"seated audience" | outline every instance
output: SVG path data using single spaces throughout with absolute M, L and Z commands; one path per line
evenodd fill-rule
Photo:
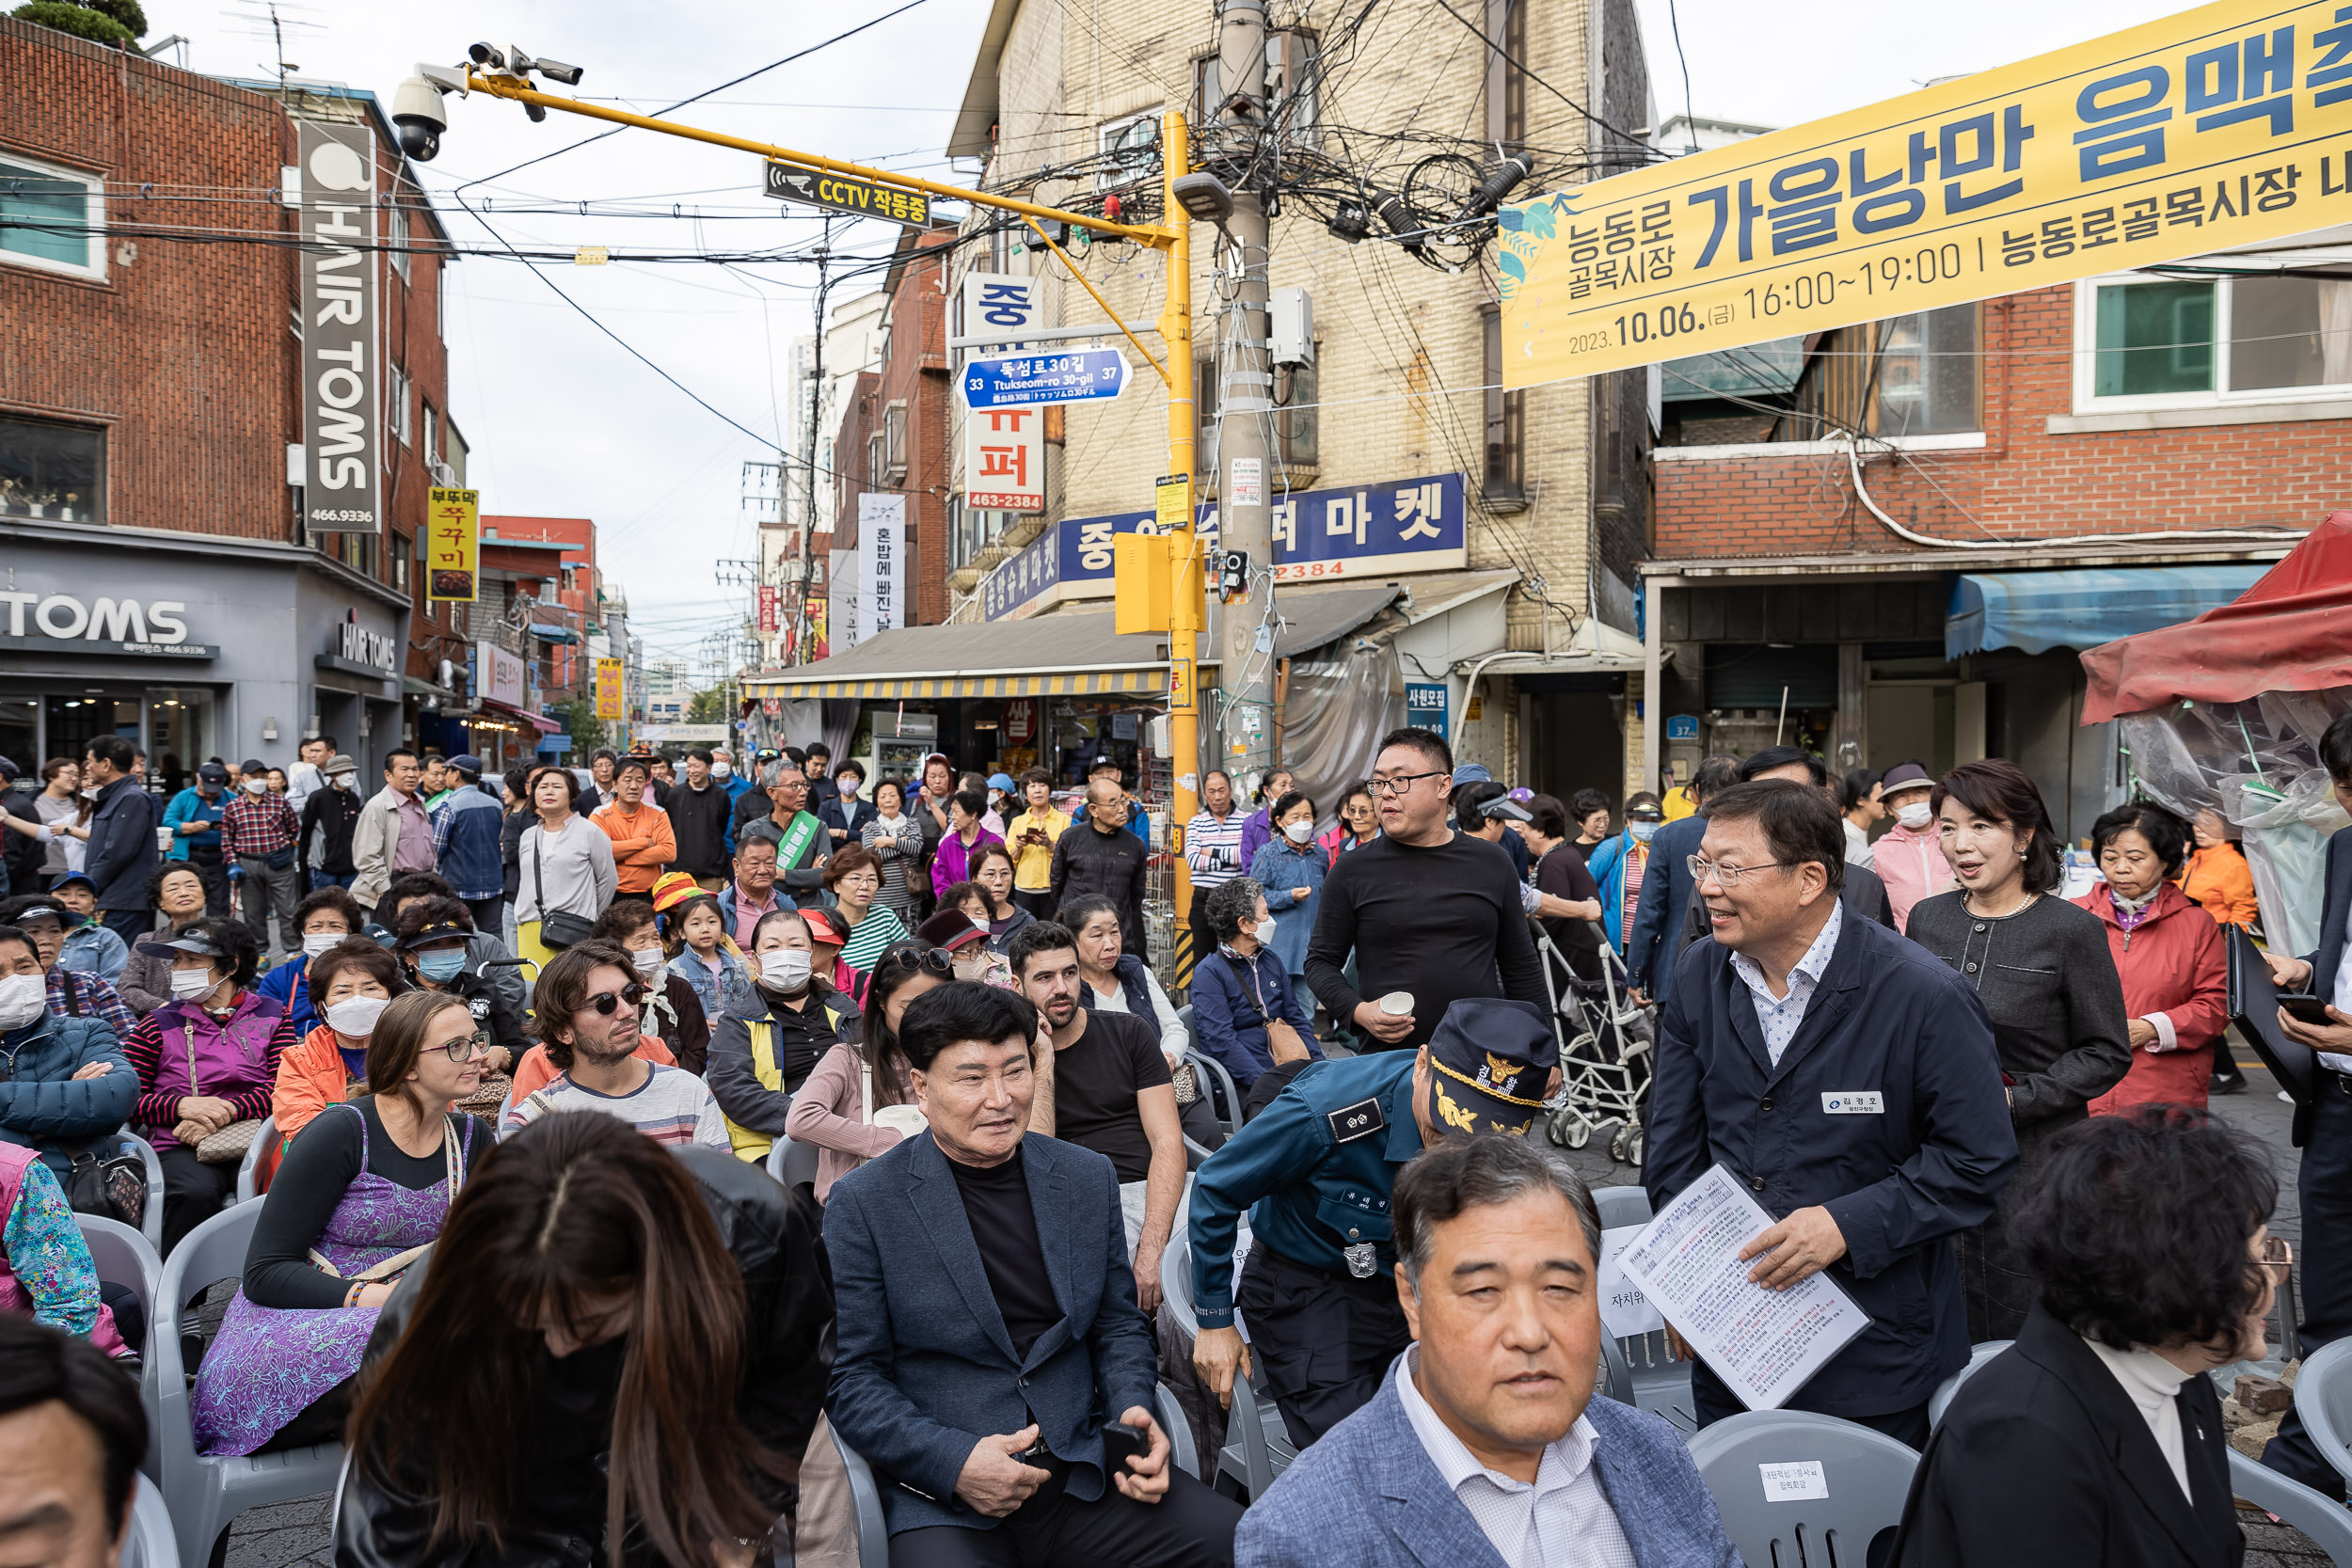
M 1161 984 L 1143 958 L 1125 952 L 1120 912 L 1108 898 L 1089 894 L 1063 905 L 1058 922 L 1076 939 L 1081 977 L 1086 983 L 1079 994 L 1082 1005 L 1091 1010 L 1132 1014 L 1157 1031 L 1160 1049 L 1172 1069 L 1191 1044 L 1189 1035 Z
M 24 1562 L 66 1568 L 116 1568 L 129 1546 L 133 1495 L 146 1449 L 149 1426 L 137 1386 L 89 1342 L 25 1318 L 0 1312 L 0 1517 L 12 1522 L 10 1547 Z
M 835 990 L 850 997 L 852 1008 L 862 1005 L 864 977 L 850 971 L 839 958 L 847 938 L 832 912 L 818 908 L 800 910 L 811 944 L 813 973 L 821 977 L 829 977 Z
M 777 885 L 777 839 L 773 832 L 755 827 L 746 829 L 732 858 L 733 878 L 718 895 L 718 905 L 729 937 L 739 950 L 749 949 L 755 927 L 765 914 L 796 908 L 795 900 Z
M 640 1019 L 641 1034 L 662 1040 L 676 1064 L 698 1076 L 703 1073 L 708 1055 L 710 1027 L 691 983 L 671 973 L 658 914 L 648 898 L 617 898 L 596 922 L 595 939 L 613 944 L 628 956 L 633 974 L 645 992 Z
M 269 1108 L 279 1138 L 281 1156 L 295 1135 L 326 1108 L 366 1092 L 365 1054 L 376 1022 L 396 993 L 405 989 L 400 964 L 391 953 L 367 937 L 352 937 L 310 959 L 310 987 L 321 1021 L 296 1039 L 281 1029 L 281 1052 Z
M 923 1130 L 922 1115 L 915 1109 L 909 1069 L 896 1032 L 907 1007 L 918 997 L 950 980 L 941 955 L 916 942 L 889 949 L 876 967 L 861 1022 L 828 1051 L 796 1093 L 789 1096 L 784 1132 L 794 1141 L 819 1148 L 815 1195 L 821 1204 L 842 1175 Z
M 1020 995 L 982 985 L 951 983 L 916 999 L 898 1031 L 929 1131 L 850 1173 L 834 1187 L 823 1227 L 834 1282 L 837 1342 L 827 1413 L 844 1441 L 875 1467 L 893 1562 L 906 1568 L 951 1564 L 1229 1563 L 1241 1506 L 1177 1469 L 1153 1412 L 1156 1359 L 1151 1324 L 1139 1310 L 1122 1230 L 1117 1172 L 1100 1154 L 1025 1130 L 1037 1082 L 1031 1070 L 1039 1017 Z M 1105 1420 L 1134 1429 L 1142 1451 L 1116 1458 L 1104 1442 Z
M 87 1156 L 93 1141 L 110 1136 L 131 1117 L 140 1085 L 116 1031 L 102 1020 L 61 1013 L 53 1008 L 39 953 L 39 939 L 22 927 L 0 925 L 0 1055 L 9 1069 L 0 1080 L 0 1143 L 34 1149 L 56 1181 L 66 1180 L 77 1156 Z
M 741 950 L 735 944 L 716 898 L 682 871 L 665 875 L 657 884 L 652 898 L 670 974 L 685 981 L 692 990 L 707 1023 L 723 1018 L 727 1001 L 751 983 Z
M 784 1132 L 791 1100 L 820 1059 L 853 1030 L 855 1006 L 818 974 L 808 927 L 815 911 L 782 911 L 762 917 L 754 935 L 753 983 L 735 996 L 713 1038 L 707 1074 L 708 1085 L 723 1112 L 733 1149 L 745 1161 L 765 1161 L 777 1134 Z
M 429 897 L 408 901 L 402 909 L 395 949 L 408 985 L 426 990 L 453 995 L 467 1003 L 470 1014 L 488 1040 L 478 1067 L 485 1083 L 507 1072 L 530 1046 L 523 1017 L 488 976 L 469 968 L 468 948 L 476 935 L 469 906 L 456 898 Z
M 791 1459 L 807 1448 L 822 1404 L 831 1310 L 810 1204 L 713 1149 L 664 1150 L 604 1116 L 555 1116 L 508 1137 L 469 1184 L 438 1241 L 384 1307 L 349 1431 L 353 1460 L 337 1513 L 335 1560 L 414 1568 L 478 1568 L 489 1564 L 749 1564 L 790 1498 Z
M 955 978 L 998 985 L 1009 989 L 1013 986 L 1009 959 L 988 945 L 988 923 L 948 901 L 918 927 L 914 934 L 918 940 L 947 954 Z M 976 900 L 986 895 L 970 883 L 958 885 L 974 888 Z
M 1187 1158 L 1169 1067 L 1148 1022 L 1132 1015 L 1089 1010 L 1080 1005 L 1081 979 L 1076 939 L 1057 923 L 1039 922 L 1025 931 L 1012 955 L 1017 985 L 1049 1029 L 1051 1050 L 1038 1052 L 1028 1125 L 1035 1132 L 1086 1148 L 1110 1160 L 1119 1183 L 1125 1241 L 1133 1258 L 1139 1303 L 1148 1314 L 1157 1308 L 1160 1259 L 1185 1196 Z
M 94 975 L 112 987 L 118 982 L 128 960 L 129 949 L 121 937 L 98 919 L 93 903 L 89 910 L 69 908 L 57 965 L 67 971 Z
M 101 1300 L 100 1282 L 86 1239 L 58 1180 L 37 1149 L 0 1141 L 0 1315 L 27 1316 L 66 1332 L 87 1338 L 116 1359 L 135 1358 L 137 1353 L 117 1323 L 112 1308 Z
M 1002 843 L 1001 827 L 984 826 L 983 817 L 991 815 L 983 790 L 968 784 L 947 799 L 947 831 L 943 834 L 933 857 L 930 874 L 933 896 L 944 903 L 946 888 L 970 879 L 975 858 L 983 843 Z
M 148 879 L 147 904 L 166 916 L 167 935 L 176 935 L 205 917 L 207 891 L 197 868 L 186 861 L 166 861 Z M 135 948 L 126 961 L 116 989 L 135 1015 L 143 1016 L 173 1001 L 168 959 Z M 72 898 L 85 888 L 95 889 L 87 877 L 64 879 L 52 892 L 73 908 Z M 94 890 L 89 895 L 94 911 Z
M 2262 1152 L 2199 1110 L 2148 1105 L 2072 1126 L 2056 1137 L 2016 1197 L 2010 1231 L 2038 1283 L 2039 1298 L 2016 1341 L 1963 1383 L 1931 1437 L 1915 1472 L 1891 1560 L 1904 1568 L 1999 1564 L 2006 1568 L 2137 1568 L 2156 1562 L 2235 1568 L 2246 1553 L 2229 1474 L 2229 1439 L 2211 1370 L 2267 1355 L 2265 1323 L 2287 1253 L 2265 1245 L 2278 1184 Z
M 199 1158 L 199 1149 L 210 1136 L 268 1114 L 284 1042 L 278 1034 L 284 1009 L 250 990 L 258 963 L 259 948 L 251 930 L 238 920 L 206 920 L 138 942 L 141 956 L 167 958 L 172 1000 L 144 1017 L 122 1044 L 142 1088 L 132 1119 L 157 1151 L 164 1174 L 163 1254 L 168 1252 L 232 1194 L 245 1148 L 222 1148 L 211 1161 Z
M 1309 1009 L 1303 1006 L 1281 958 L 1264 944 L 1260 932 L 1275 923 L 1263 886 L 1254 879 L 1241 876 L 1219 885 L 1207 894 L 1206 924 L 1218 945 L 1216 953 L 1199 958 L 1193 974 L 1194 1028 L 1201 1047 L 1225 1066 L 1246 1093 L 1264 1075 L 1278 1072 L 1284 1085 L 1310 1061 L 1323 1058 Z
M 128 1035 L 136 1022 L 135 1015 L 109 980 L 95 972 L 70 970 L 62 956 L 76 916 L 47 895 L 32 895 L 0 901 L 0 925 L 20 928 L 33 939 L 42 974 L 47 1009 L 62 1018 L 87 1018 L 104 1023 L 119 1038 Z
M 830 915 L 845 940 L 839 961 L 854 976 L 850 989 L 862 998 L 866 976 L 883 949 L 912 933 L 896 911 L 878 901 L 882 872 L 881 862 L 863 846 L 851 846 L 835 852 L 824 869 L 824 884 L 835 900 Z
M 290 956 L 257 981 L 256 990 L 284 1006 L 294 1036 L 299 1039 L 316 1026 L 319 1021 L 307 980 L 310 960 L 361 931 L 366 920 L 358 904 L 343 888 L 328 885 L 304 897 L 295 909 L 295 923 L 302 941 L 301 953 Z
M 606 941 L 593 939 L 562 951 L 542 972 L 534 993 L 536 1025 L 548 1061 L 558 1072 L 544 1087 L 527 1091 L 503 1115 L 501 1135 L 510 1136 L 544 1115 L 592 1112 L 615 1117 L 663 1146 L 696 1144 L 723 1149 L 730 1147 L 723 1117 L 701 1078 L 675 1066 L 648 1061 L 640 1055 L 639 1007 L 646 994 L 627 954 Z
M 499 933 L 484 931 L 477 926 L 466 947 L 466 970 L 484 975 L 516 1017 L 527 1016 L 529 1009 L 521 965 L 515 961 L 517 955 L 508 949 Z M 389 947 L 395 942 L 402 914 L 411 901 L 427 897 L 455 897 L 450 883 L 432 872 L 404 874 L 392 881 L 375 910 L 369 934 Z
M 2106 881 L 2074 900 L 2099 918 L 2122 985 L 2132 1063 L 2123 1080 L 2088 1104 L 2094 1117 L 2149 1102 L 2204 1106 L 2220 1040 L 2230 1019 L 2225 945 L 2219 925 L 2169 879 L 2177 876 L 2190 842 L 2189 825 L 2162 806 L 2139 801 L 2105 814 L 2092 825 L 2091 846 Z
M 1587 1188 L 1562 1155 L 1534 1139 L 1488 1132 L 1442 1142 L 1416 1155 L 1397 1177 L 1392 1206 L 1398 1294 L 1412 1341 L 1393 1361 L 1375 1396 L 1301 1453 L 1241 1520 L 1235 1560 L 1248 1568 L 1298 1568 L 1344 1562 L 1356 1568 L 1422 1568 L 1438 1540 L 1454 1562 L 1620 1564 L 1637 1568 L 1732 1568 L 1741 1560 L 1678 1433 L 1661 1418 L 1595 1394 L 1600 1346 L 1598 1214 Z
M 368 1094 L 321 1114 L 295 1139 L 266 1196 L 248 1248 L 241 1283 L 199 1369 L 190 1417 L 199 1453 L 241 1456 L 339 1440 L 354 1377 L 378 1316 L 401 1274 L 440 1232 L 453 1201 L 497 1139 L 487 1123 L 449 1108 L 479 1088 L 487 1041 L 464 999 L 451 992 L 413 991 L 394 1001 L 380 1017 L 367 1045 Z

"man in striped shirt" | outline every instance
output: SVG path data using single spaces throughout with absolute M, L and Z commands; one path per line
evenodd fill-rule
M 639 1006 L 645 992 L 628 954 L 611 942 L 592 939 L 558 953 L 540 974 L 533 996 L 546 1051 L 559 1076 L 506 1111 L 501 1124 L 501 1136 L 509 1136 L 544 1114 L 593 1111 L 614 1116 L 663 1146 L 697 1144 L 727 1150 L 731 1146 L 723 1118 L 703 1080 L 685 1070 L 639 1058 Z
M 1196 963 L 1216 950 L 1216 941 L 1206 921 L 1208 894 L 1216 887 L 1243 874 L 1247 868 L 1240 852 L 1248 816 L 1235 808 L 1231 779 L 1224 771 L 1212 769 L 1203 776 L 1201 797 L 1205 807 L 1186 825 L 1184 846 L 1192 890 L 1188 923 L 1192 937 L 1192 951 Z
M 243 919 L 265 956 L 268 950 L 267 915 L 275 911 L 282 952 L 299 952 L 302 939 L 294 915 L 301 894 L 294 847 L 299 836 L 300 822 L 284 798 L 268 792 L 265 763 L 250 758 L 242 765 L 239 793 L 223 810 L 220 828 L 221 854 L 232 880 L 242 889 Z

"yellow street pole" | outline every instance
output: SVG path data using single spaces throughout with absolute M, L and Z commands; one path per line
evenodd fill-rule
M 1180 951 L 1185 940 L 1192 893 L 1184 848 L 1184 829 L 1198 809 L 1199 722 L 1196 657 L 1204 608 L 1202 563 L 1189 512 L 1171 551 L 1169 626 L 1170 685 L 1168 709 L 1172 784 L 1168 842 L 1174 860 L 1175 942 Z M 1168 358 L 1168 473 L 1189 481 L 1194 473 L 1197 420 L 1189 280 L 1189 219 L 1176 197 L 1175 181 L 1189 172 L 1187 125 L 1182 111 L 1169 111 L 1163 117 L 1163 225 L 1168 232 L 1165 301 L 1158 326 Z

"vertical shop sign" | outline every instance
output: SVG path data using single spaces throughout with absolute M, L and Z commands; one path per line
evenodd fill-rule
M 381 427 L 375 204 L 374 141 L 368 123 L 326 123 L 307 119 L 297 120 L 301 177 L 299 287 L 302 322 L 302 390 L 305 422 L 304 519 L 317 532 L 379 532 L 383 519 L 379 477 L 383 470 Z

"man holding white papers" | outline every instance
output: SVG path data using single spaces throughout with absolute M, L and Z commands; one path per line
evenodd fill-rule
M 1786 1402 L 1869 1425 L 1916 1448 L 1928 1438 L 1926 1402 L 1940 1380 L 1965 1363 L 1969 1347 L 1952 1237 L 1989 1216 L 2017 1157 L 1989 1019 L 1963 978 L 1883 926 L 1840 915 L 1844 835 L 1836 811 L 1818 789 L 1763 780 L 1729 787 L 1708 801 L 1706 835 L 1690 866 L 1716 943 L 1686 952 L 1662 1011 L 1644 1181 L 1658 1210 L 1720 1163 L 1778 1220 L 1745 1248 L 1757 1282 L 1779 1290 L 1825 1269 L 1872 1322 Z M 1694 1402 L 1701 1426 L 1738 1412 L 1740 1402 L 1703 1361 L 1694 1367 Z

